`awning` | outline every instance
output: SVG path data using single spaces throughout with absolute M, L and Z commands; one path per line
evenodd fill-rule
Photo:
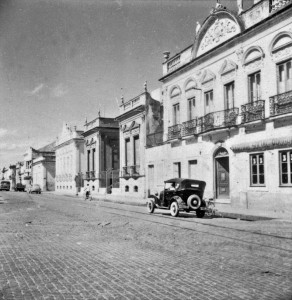
M 236 153 L 242 152 L 263 151 L 267 150 L 283 148 L 290 147 L 292 146 L 292 137 L 280 137 L 278 138 L 273 138 L 251 142 L 242 143 L 235 145 L 231 147 L 231 150 Z

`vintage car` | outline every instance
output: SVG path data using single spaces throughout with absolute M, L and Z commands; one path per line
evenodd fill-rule
M 202 218 L 205 214 L 206 203 L 203 197 L 204 192 L 206 184 L 204 181 L 189 179 L 176 178 L 165 181 L 164 190 L 159 193 L 161 194 L 150 195 L 147 201 L 147 208 L 149 213 L 153 213 L 156 208 L 162 209 L 166 209 L 170 210 L 171 215 L 175 217 L 179 215 L 179 211 L 185 211 L 187 212 L 192 211 L 196 212 L 197 217 Z
M 40 185 L 36 184 L 31 185 L 33 186 L 29 186 L 28 191 L 27 189 L 28 193 L 32 193 L 41 194 L 41 190 Z

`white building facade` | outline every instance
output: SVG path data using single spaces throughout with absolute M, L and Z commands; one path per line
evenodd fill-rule
M 120 168 L 121 172 L 120 185 L 120 194 L 124 196 L 140 198 L 146 198 L 147 194 L 145 175 L 145 148 L 148 146 L 153 146 L 162 141 L 163 122 L 162 121 L 162 107 L 160 101 L 154 99 L 147 91 L 134 98 L 123 102 L 120 107 L 120 114 L 117 118 L 120 126 Z M 160 99 L 160 89 L 152 93 L 156 98 Z
M 163 76 L 160 80 L 162 84 L 164 111 L 164 145 L 146 149 L 146 174 L 148 191 L 160 190 L 164 180 L 173 177 L 186 177 L 207 181 L 205 196 L 216 198 L 216 202 L 236 207 L 252 209 L 261 209 L 280 212 L 292 212 L 292 34 L 292 1 L 273 1 L 263 0 L 254 2 L 253 6 L 242 12 L 242 1 L 238 1 L 240 9 L 236 15 L 218 3 L 211 13 L 197 30 L 194 44 L 170 58 L 168 52 L 163 67 Z
M 78 194 L 83 186 L 82 176 L 85 172 L 84 139 L 82 135 L 83 131 L 77 130 L 76 126 L 70 126 L 64 123 L 63 126 L 62 131 L 58 137 L 56 143 L 56 192 L 64 194 Z

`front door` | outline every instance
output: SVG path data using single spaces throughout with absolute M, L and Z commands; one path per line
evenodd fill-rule
M 229 197 L 230 190 L 229 183 L 229 157 L 218 157 L 220 158 L 215 158 L 216 162 L 216 198 L 221 199 L 228 199 Z

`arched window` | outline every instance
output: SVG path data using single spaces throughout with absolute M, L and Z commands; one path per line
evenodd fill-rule
M 134 192 L 138 192 L 138 186 L 134 186 Z
M 172 101 L 172 107 L 173 121 L 173 125 L 181 124 L 180 123 L 180 105 L 179 100 L 180 102 L 181 91 L 179 87 L 178 86 L 174 86 L 171 90 L 170 93 L 170 97 Z
M 125 187 L 125 192 L 129 192 L 129 186 L 127 184 Z
M 251 71 L 259 69 L 263 66 L 262 65 L 264 57 L 264 53 L 260 46 L 253 46 L 249 48 L 248 48 L 243 55 L 243 58 L 242 63 L 244 67 L 247 71 Z
M 196 97 L 198 90 L 196 86 L 196 82 L 192 79 L 190 79 L 186 81 L 185 88 L 185 93 L 187 101 L 187 117 L 188 121 L 195 119 L 196 113 Z

